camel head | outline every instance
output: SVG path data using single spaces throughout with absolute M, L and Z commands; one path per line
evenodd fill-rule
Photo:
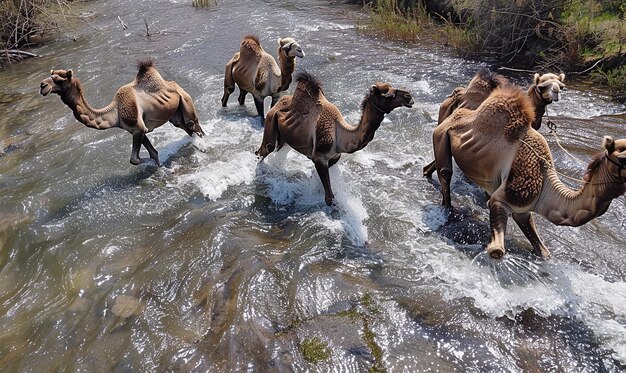
M 293 58 L 297 57 L 304 58 L 305 54 L 300 45 L 292 38 L 288 37 L 289 38 L 283 38 L 278 40 L 280 51 L 287 57 Z
M 379 83 L 372 85 L 369 94 L 369 99 L 376 108 L 387 114 L 396 108 L 403 106 L 411 108 L 414 103 L 411 94 L 407 91 L 394 88 L 388 83 Z
M 43 80 L 40 84 L 40 91 L 41 95 L 45 96 L 50 93 L 55 93 L 60 95 L 64 92 L 68 92 L 72 86 L 72 70 L 71 69 L 67 70 L 51 70 L 50 72 L 51 76 Z
M 533 79 L 536 89 L 541 97 L 545 102 L 549 103 L 553 101 L 555 102 L 559 100 L 561 91 L 565 87 L 564 83 L 565 75 L 562 73 L 558 75 L 552 73 L 548 73 L 543 75 L 535 74 Z
M 609 136 L 605 136 L 604 139 L 603 145 L 606 150 L 605 156 L 611 165 L 609 168 L 609 172 L 616 175 L 622 182 L 626 183 L 626 139 L 621 139 L 615 140 Z

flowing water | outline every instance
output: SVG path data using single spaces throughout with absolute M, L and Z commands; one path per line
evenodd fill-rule
M 438 183 L 421 177 L 422 166 L 432 158 L 431 136 L 440 102 L 458 85 L 466 84 L 482 63 L 453 57 L 445 52 L 356 33 L 354 20 L 365 15 L 359 7 L 328 1 L 220 1 L 207 8 L 193 8 L 190 1 L 112 1 L 88 2 L 73 31 L 34 50 L 42 56 L 0 72 L 0 244 L 0 370 L 5 371 L 347 371 L 521 371 L 616 372 L 626 365 L 626 206 L 624 196 L 614 200 L 606 214 L 579 228 L 558 227 L 538 217 L 538 228 L 553 256 L 549 261 L 538 260 L 527 252 L 530 246 L 514 223 L 508 224 L 507 257 L 497 262 L 483 254 L 489 237 L 485 194 L 457 173 L 453 179 L 453 211 L 441 208 Z M 306 69 L 322 81 L 328 99 L 336 104 L 351 123 L 359 120 L 361 99 L 375 81 L 387 81 L 411 91 L 417 104 L 389 114 L 371 143 L 362 151 L 344 156 L 330 172 L 337 205 L 326 207 L 321 184 L 309 159 L 286 147 L 259 163 L 254 154 L 262 139 L 262 124 L 249 97 L 245 107 L 238 106 L 235 93 L 226 109 L 220 106 L 224 66 L 247 33 L 256 33 L 267 50 L 275 56 L 277 37 L 293 36 L 307 52 L 296 69 Z M 169 123 L 149 134 L 164 166 L 129 165 L 131 135 L 121 130 L 96 131 L 80 125 L 56 95 L 40 96 L 38 86 L 52 68 L 72 68 L 93 107 L 108 105 L 118 87 L 134 79 L 138 58 L 153 57 L 163 77 L 177 82 L 192 95 L 207 137 L 193 139 Z M 566 149 L 586 163 L 600 149 L 604 134 L 626 139 L 626 109 L 583 87 L 570 86 L 548 110 Z M 560 172 L 580 179 L 585 167 L 562 152 L 545 126 L 540 131 L 547 137 Z M 160 32 L 146 38 L 144 19 Z M 525 86 L 531 74 L 512 77 Z M 130 27 L 122 31 L 118 16 Z

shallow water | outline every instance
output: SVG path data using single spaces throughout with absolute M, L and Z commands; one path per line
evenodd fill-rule
M 364 16 L 359 7 L 322 1 L 290 2 L 267 1 L 219 2 L 210 8 L 193 8 L 190 1 L 112 1 L 87 3 L 77 30 L 35 50 L 41 56 L 0 72 L 0 144 L 6 153 L 0 157 L 0 371 L 88 370 L 307 371 L 315 369 L 299 348 L 316 336 L 330 347 L 331 358 L 316 365 L 320 371 L 363 371 L 376 367 L 395 372 L 436 371 L 617 371 L 626 364 L 626 207 L 623 196 L 615 200 L 606 214 L 579 228 L 557 227 L 540 218 L 536 222 L 553 258 L 539 261 L 526 251 L 530 246 L 516 226 L 509 224 L 506 259 L 495 262 L 483 254 L 490 235 L 484 193 L 457 174 L 453 180 L 453 211 L 441 208 L 437 182 L 423 179 L 420 168 L 431 159 L 431 136 L 440 102 L 457 86 L 467 83 L 482 63 L 455 58 L 445 52 L 357 34 L 353 19 Z M 238 106 L 235 94 L 226 110 L 220 107 L 224 66 L 247 33 L 256 33 L 267 50 L 274 55 L 277 37 L 294 36 L 307 53 L 297 64 L 322 80 L 327 98 L 337 105 L 350 122 L 358 122 L 360 101 L 373 82 L 384 81 L 411 91 L 416 102 L 412 109 L 400 108 L 389 115 L 365 150 L 343 157 L 330 172 L 337 206 L 325 206 L 323 189 L 310 160 L 286 148 L 259 163 L 254 154 L 262 139 L 262 126 L 250 98 L 245 107 Z M 193 96 L 206 137 L 192 139 L 168 123 L 150 134 L 164 167 L 129 165 L 131 136 L 122 130 L 95 131 L 81 126 L 56 96 L 40 97 L 38 85 L 51 68 L 71 68 L 84 85 L 86 97 L 95 108 L 107 105 L 118 87 L 134 79 L 136 59 L 152 56 L 164 78 L 176 81 Z M 564 147 L 586 163 L 600 148 L 604 134 L 626 139 L 626 108 L 581 87 L 569 88 L 548 110 Z M 585 168 L 560 150 L 547 129 L 543 128 L 561 173 L 581 178 Z M 146 38 L 144 19 L 162 31 Z M 525 86 L 531 75 L 514 77 Z M 117 15 L 130 27 L 122 32 Z

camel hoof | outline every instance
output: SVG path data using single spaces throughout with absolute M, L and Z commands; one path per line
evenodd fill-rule
M 550 252 L 546 249 L 544 250 L 534 251 L 535 255 L 539 256 L 544 259 L 549 259 L 551 255 Z
M 487 251 L 490 256 L 495 259 L 500 259 L 504 256 L 505 252 L 503 248 L 497 247 L 491 247 L 493 248 L 488 248 Z

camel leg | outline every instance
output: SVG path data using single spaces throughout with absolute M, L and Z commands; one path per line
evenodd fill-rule
M 280 95 L 274 95 L 273 97 L 272 95 L 271 106 L 272 107 L 279 101 L 280 97 Z
M 190 95 L 185 91 L 182 88 L 178 87 L 178 91 L 180 96 L 179 110 L 181 114 L 182 122 L 186 126 L 182 127 L 191 137 L 195 132 L 200 138 L 205 134 L 199 124 L 199 122 L 193 101 Z
M 239 59 L 239 53 L 235 53 L 235 54 L 227 64 L 225 69 L 224 88 L 224 93 L 221 102 L 223 107 L 226 107 L 229 96 L 234 92 L 235 88 L 235 83 L 232 71 L 234 66 Z
M 255 95 L 254 99 L 254 103 L 257 110 L 258 115 L 262 117 L 264 117 L 264 101 L 261 97 L 261 99 L 258 99 Z
M 142 140 L 142 144 L 146 149 L 148 152 L 150 156 L 156 163 L 156 165 L 160 167 L 161 165 L 159 161 L 158 153 L 156 149 L 155 149 L 146 135 L 143 135 Z
M 431 178 L 433 173 L 437 170 L 436 169 L 435 161 L 431 161 L 430 163 L 423 168 L 423 176 L 429 178 Z
M 451 147 L 450 146 L 450 140 L 447 131 L 437 131 L 438 126 L 433 133 L 433 142 L 435 154 L 435 162 L 441 189 L 442 198 L 442 206 L 451 207 L 451 201 L 450 184 L 453 172 Z
M 226 107 L 230 94 L 232 94 L 233 93 L 235 89 L 234 85 L 231 87 L 224 87 L 224 91 L 222 99 L 221 98 L 222 107 Z
M 243 106 L 245 103 L 245 98 L 248 93 L 248 92 L 240 88 L 240 91 L 238 99 L 239 104 Z
M 331 167 L 339 161 L 341 154 L 337 154 L 334 158 L 330 159 L 328 163 L 329 164 L 329 168 Z
M 141 146 L 144 135 L 144 133 L 137 131 L 133 133 L 132 132 L 133 140 L 131 154 L 130 163 L 134 165 L 138 165 L 139 164 L 143 162 L 139 156 L 140 146 Z
M 327 205 L 331 206 L 334 198 L 330 183 L 329 167 L 327 162 L 320 160 L 314 161 L 315 167 L 318 174 L 320 178 L 325 191 L 325 201 Z
M 260 147 L 255 153 L 255 154 L 264 158 L 275 149 L 277 140 L 279 136 L 278 118 L 276 116 L 274 111 L 270 111 L 265 119 L 263 139 Z
M 532 214 L 529 212 L 525 213 L 513 213 L 512 215 L 514 220 L 517 224 L 526 237 L 530 242 L 533 248 L 535 254 L 544 258 L 549 259 L 550 253 L 537 233 L 536 228 Z
M 492 197 L 489 202 L 488 205 L 490 212 L 491 241 L 486 248 L 487 253 L 493 258 L 498 259 L 503 257 L 505 253 L 504 242 L 504 238 L 506 231 L 509 210 L 502 202 L 497 199 Z

